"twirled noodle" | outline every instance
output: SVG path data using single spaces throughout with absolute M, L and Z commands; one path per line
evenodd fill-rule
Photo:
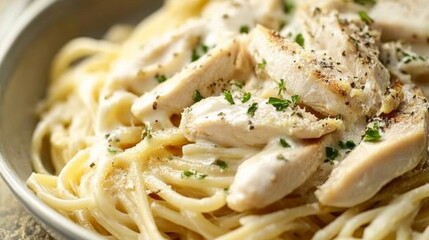
M 394 180 L 371 198 L 350 207 L 328 207 L 319 202 L 314 192 L 328 177 L 331 170 L 340 164 L 327 155 L 326 163 L 306 166 L 310 173 L 305 182 L 278 199 L 261 206 L 238 211 L 230 202 L 231 187 L 237 179 L 256 173 L 255 180 L 246 185 L 240 194 L 248 194 L 246 190 L 262 186 L 267 176 L 275 183 L 280 176 L 272 175 L 269 161 L 253 169 L 250 162 L 266 158 L 280 146 L 284 148 L 309 147 L 309 162 L 319 158 L 317 144 L 332 144 L 334 139 L 347 136 L 352 130 L 363 134 L 362 121 L 348 122 L 352 117 L 338 115 L 336 119 L 327 117 L 322 104 L 311 105 L 308 101 L 290 93 L 287 79 L 275 79 L 276 74 L 264 59 L 257 61 L 269 47 L 256 48 L 255 53 L 246 52 L 263 39 L 249 40 L 248 34 L 258 23 L 270 28 L 282 28 L 281 34 L 294 39 L 300 45 L 308 44 L 317 48 L 319 43 L 308 41 L 299 33 L 312 24 L 307 22 L 302 27 L 296 19 L 314 4 L 321 5 L 313 13 L 314 17 L 322 11 L 353 11 L 364 8 L 349 3 L 306 1 L 294 3 L 298 13 L 291 15 L 291 2 L 270 0 L 263 3 L 255 0 L 168 0 L 162 8 L 144 20 L 135 28 L 123 25 L 113 26 L 103 40 L 80 38 L 70 41 L 58 54 L 52 64 L 51 79 L 47 95 L 38 109 L 41 119 L 34 132 L 31 153 L 35 172 L 28 179 L 27 184 L 41 200 L 78 224 L 107 238 L 118 239 L 313 239 L 429 239 L 429 182 L 426 163 L 422 161 L 415 169 Z M 389 88 L 390 98 L 383 103 L 384 109 L 397 109 L 404 96 Z M 191 81 L 193 70 L 202 68 L 208 60 L 226 72 L 209 70 Z M 299 153 L 276 154 L 275 164 L 288 161 Z M 254 116 L 268 107 L 264 104 L 275 106 L 263 121 Z M 323 121 L 317 128 L 309 125 L 299 128 L 300 119 L 308 117 L 307 125 Z M 344 145 L 348 152 L 329 150 L 343 158 L 355 147 Z M 205 97 L 211 99 L 215 105 L 200 105 L 199 101 Z M 244 132 L 255 130 L 255 125 L 260 135 L 239 136 Z M 233 105 L 238 107 L 228 112 L 235 117 L 226 119 L 225 109 Z M 214 116 L 218 116 L 226 128 L 217 128 Z M 232 57 L 235 70 L 222 64 Z M 165 97 L 177 100 L 170 106 L 161 100 Z M 246 106 L 243 116 L 238 114 L 249 98 L 252 105 Z M 292 49 L 295 55 L 299 45 L 280 48 L 285 51 Z M 274 193 L 262 188 L 264 198 L 270 198 Z M 199 86 L 192 97 L 188 94 L 194 83 Z M 181 115 L 192 121 L 183 128 Z M 235 49 L 218 49 L 224 46 L 239 47 Z M 305 56 L 310 59 L 315 50 L 311 50 Z M 235 144 L 233 138 L 241 138 L 242 142 Z M 335 68 L 326 62 L 321 64 L 328 68 Z M 315 75 L 323 76 L 322 70 L 317 70 Z M 270 38 L 279 38 L 280 34 L 274 33 Z M 364 96 L 354 92 L 354 99 Z M 208 90 L 202 90 L 204 84 L 209 84 Z M 236 174 L 247 167 L 246 173 Z M 243 127 L 238 120 L 249 124 Z M 222 90 L 224 97 L 216 97 Z M 308 65 L 318 61 L 315 57 Z M 390 61 L 389 70 L 395 68 Z M 281 125 L 287 132 L 277 129 Z M 287 108 L 292 106 L 292 110 L 289 114 Z M 257 204 L 251 201 L 242 204 Z M 287 181 L 280 188 L 286 188 Z M 320 139 L 311 141 L 304 138 Z

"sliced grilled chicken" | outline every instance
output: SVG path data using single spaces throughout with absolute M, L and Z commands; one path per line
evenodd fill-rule
M 418 43 L 418 42 L 425 43 L 429 37 L 429 27 L 427 23 L 429 22 L 429 11 L 427 10 L 428 4 L 427 0 L 410 0 L 406 1 L 390 0 L 378 0 L 377 3 L 370 12 L 370 16 L 375 20 L 375 24 L 382 29 L 382 37 L 384 41 L 400 40 L 404 41 Z
M 344 72 L 337 68 L 336 61 L 321 54 L 304 49 L 296 43 L 282 37 L 276 32 L 265 28 L 261 26 L 258 26 L 252 31 L 249 46 L 250 54 L 260 70 L 267 74 L 273 79 L 279 80 L 283 79 L 288 92 L 299 95 L 304 104 L 326 115 L 336 115 L 340 114 L 348 118 L 354 118 L 362 116 L 366 114 L 361 102 L 351 95 L 354 90 L 350 84 L 352 76 Z
M 427 137 L 428 113 L 426 100 L 421 91 L 407 86 L 404 89 L 404 100 L 397 112 L 392 113 L 381 123 L 386 126 L 380 128 L 381 134 L 381 139 L 377 142 L 371 142 L 363 141 L 334 169 L 329 178 L 320 188 L 316 193 L 320 202 L 325 205 L 341 207 L 352 207 L 369 199 L 373 196 L 386 184 L 395 178 L 414 168 L 423 160 L 427 159 Z
M 223 146 L 252 147 L 256 147 L 265 146 L 273 137 L 282 136 L 291 136 L 296 138 L 309 139 L 319 138 L 326 134 L 342 128 L 342 121 L 337 119 L 329 118 L 319 120 L 312 114 L 296 106 L 291 106 L 279 111 L 265 99 L 253 96 L 248 102 L 244 103 L 238 98 L 232 100 L 236 103 L 232 105 L 222 96 L 212 97 L 202 100 L 183 112 L 180 126 L 186 137 L 189 141 L 195 141 L 199 139 L 209 140 Z M 253 105 L 254 115 L 249 114 Z
M 337 11 L 331 11 L 327 13 L 319 9 L 310 12 L 306 11 L 300 12 L 300 18 L 303 22 L 303 33 L 305 41 L 305 48 L 317 51 L 321 51 L 325 52 L 324 58 L 328 58 L 335 62 L 335 67 L 344 73 L 348 73 L 350 75 L 343 80 L 348 82 L 351 86 L 350 96 L 357 99 L 364 106 L 366 115 L 372 115 L 376 113 L 380 107 L 382 99 L 386 89 L 390 83 L 390 77 L 388 71 L 379 60 L 379 35 L 377 31 L 374 31 L 370 24 L 366 23 L 360 19 L 349 19 L 342 17 Z
M 323 161 L 325 157 L 324 151 L 325 145 L 330 137 L 328 136 L 322 139 L 310 141 L 298 141 L 286 140 L 292 146 L 286 149 L 279 143 L 279 139 L 273 140 L 263 151 L 248 159 L 239 166 L 232 185 L 230 186 L 229 193 L 227 197 L 227 203 L 230 208 L 237 211 L 242 211 L 264 207 L 280 199 L 290 193 L 302 184 L 315 172 L 317 168 Z
M 412 83 L 427 82 L 429 78 L 429 60 L 424 56 L 418 54 L 411 50 L 411 48 L 406 46 L 399 42 L 389 42 L 382 45 L 381 59 L 391 73 L 401 80 L 404 83 Z
M 140 97 L 132 106 L 132 112 L 136 117 L 144 122 L 156 122 L 163 118 L 168 118 L 173 114 L 180 114 L 184 108 L 189 106 L 204 97 L 219 93 L 226 88 L 228 83 L 231 79 L 242 80 L 246 79 L 245 72 L 249 72 L 244 54 L 242 54 L 240 40 L 234 39 L 214 49 L 196 61 L 189 65 L 182 71 L 167 81 L 159 85 L 151 91 Z

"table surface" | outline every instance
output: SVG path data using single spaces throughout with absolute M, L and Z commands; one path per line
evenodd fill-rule
M 26 211 L 16 198 L 14 196 L 4 182 L 0 176 L 0 239 L 11 240 L 49 240 L 53 239 L 46 232 Z

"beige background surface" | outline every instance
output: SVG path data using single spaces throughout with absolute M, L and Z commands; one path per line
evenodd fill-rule
M 24 209 L 8 188 L 4 182 L 0 177 L 0 240 L 43 240 L 52 239 L 44 230 L 40 225 L 36 223 L 30 215 Z M 25 7 L 31 0 L 0 0 L 0 41 L 9 28 L 13 27 L 13 23 L 18 15 L 23 11 Z
M 52 239 L 44 230 L 39 224 L 34 221 L 32 217 L 28 214 L 18 201 L 13 195 L 0 177 L 0 239 L 5 240 L 45 240 Z

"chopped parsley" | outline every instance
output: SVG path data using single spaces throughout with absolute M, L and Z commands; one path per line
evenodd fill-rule
M 227 90 L 223 92 L 225 98 L 228 102 L 230 105 L 234 105 L 235 103 L 232 95 L 230 91 L 231 90 Z
M 294 40 L 296 40 L 294 41 L 302 47 L 304 47 L 304 43 L 305 41 L 303 35 L 300 33 L 296 35 Z
M 248 109 L 247 114 L 252 117 L 254 116 L 256 111 L 258 107 L 258 104 L 257 103 L 253 103 Z
M 401 50 L 400 51 L 402 55 L 402 58 L 399 60 L 405 63 L 406 64 L 410 63 L 412 61 L 416 61 L 418 60 L 425 61 L 425 58 L 421 56 L 417 55 L 412 55 L 408 53 Z
M 240 26 L 240 33 L 246 33 L 246 35 L 249 31 L 249 26 L 245 25 L 241 25 L 243 26 Z
M 300 96 L 298 95 L 294 95 L 291 97 L 291 101 L 293 106 L 297 106 L 300 100 Z
M 349 140 L 345 142 L 341 141 L 338 142 L 338 146 L 342 149 L 346 149 L 353 150 L 356 146 L 356 145 L 353 141 Z
M 203 98 L 204 100 L 204 98 L 198 90 L 195 90 L 195 91 L 193 95 L 193 99 L 195 103 L 201 101 Z
M 228 168 L 228 164 L 225 161 L 217 159 L 218 160 L 216 160 L 211 164 L 217 166 L 222 170 L 224 170 Z
M 376 2 L 376 0 L 353 0 L 354 3 L 359 4 L 364 6 L 367 5 L 371 6 L 375 4 Z
M 259 69 L 265 69 L 267 63 L 265 59 L 262 59 L 262 62 L 258 63 L 257 66 Z
M 201 180 L 207 177 L 207 174 L 202 173 L 195 171 L 197 170 L 190 169 L 192 170 L 186 170 L 181 173 L 181 178 L 188 178 L 192 177 L 198 180 Z
M 328 161 L 332 161 L 336 159 L 338 157 L 339 153 L 340 152 L 336 149 L 331 147 L 326 147 L 325 149 L 325 153 L 328 160 Z
M 155 78 L 159 84 L 160 83 L 165 82 L 167 79 L 168 78 L 164 75 L 160 75 L 159 74 L 155 75 Z
M 250 100 L 251 96 L 251 93 L 249 92 L 245 92 L 242 97 L 241 102 L 244 103 L 245 103 Z
M 147 138 L 148 140 L 152 138 L 152 130 L 150 126 L 146 125 L 144 131 L 142 132 L 141 139 L 143 139 Z
M 273 97 L 270 97 L 267 103 L 268 104 L 273 105 L 276 109 L 278 111 L 282 111 L 289 107 L 289 106 L 291 103 L 292 102 L 286 99 L 281 99 Z
M 379 123 L 377 122 L 375 122 L 373 126 L 374 127 L 367 127 L 363 140 L 367 142 L 376 142 L 380 141 L 382 137 L 380 133 Z
M 110 145 L 107 149 L 108 152 L 112 154 L 116 154 L 120 152 L 120 150 L 111 146 Z
M 358 13 L 362 21 L 369 25 L 373 23 L 375 21 L 364 11 L 359 11 Z
M 284 13 L 288 14 L 292 12 L 294 10 L 295 6 L 293 1 L 289 0 L 284 0 L 283 3 L 283 9 Z
M 281 138 L 279 140 L 279 144 L 284 148 L 290 148 L 291 146 L 285 139 Z
M 196 46 L 192 51 L 191 61 L 193 62 L 197 60 L 203 55 L 207 53 L 209 49 L 209 47 L 203 44 L 199 44 L 201 45 Z
M 280 83 L 279 81 L 278 86 L 279 91 L 278 89 L 278 94 L 276 94 L 280 96 L 282 91 L 286 89 L 284 79 L 280 79 Z

